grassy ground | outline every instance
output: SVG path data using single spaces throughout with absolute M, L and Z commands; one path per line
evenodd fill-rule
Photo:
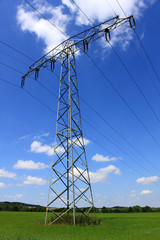
M 160 213 L 128 213 L 124 214 L 120 213 L 114 214 L 99 214 L 96 216 L 102 218 L 102 224 L 98 226 L 62 226 L 58 225 L 46 226 L 39 224 L 40 221 L 44 221 L 44 213 L 15 212 L 0 212 L 0 240 L 65 240 L 91 240 L 132 240 L 160 240 Z

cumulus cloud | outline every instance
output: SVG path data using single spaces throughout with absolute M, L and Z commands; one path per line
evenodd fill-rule
M 0 169 L 0 178 L 12 178 L 16 177 L 16 174 L 11 172 L 6 171 L 4 167 L 3 169 Z
M 45 169 L 49 167 L 49 166 L 43 163 L 39 162 L 35 162 L 31 160 L 25 161 L 21 160 L 17 160 L 19 161 L 13 166 L 13 168 L 18 169 L 23 169 L 32 170 L 36 170 Z
M 75 0 L 76 4 L 75 4 L 70 0 L 62 0 L 62 4 L 55 6 L 51 4 L 44 0 L 38 0 L 40 1 L 33 0 L 32 3 L 40 12 L 48 18 L 50 22 L 51 22 L 62 31 L 61 32 L 54 27 L 45 19 L 40 16 L 37 12 L 30 8 L 29 8 L 27 4 L 22 4 L 18 6 L 17 13 L 17 21 L 22 31 L 25 31 L 36 34 L 37 38 L 43 40 L 46 47 L 44 52 L 47 52 L 60 43 L 66 39 L 67 32 L 69 24 L 72 24 L 72 26 L 81 26 L 83 25 L 90 26 L 99 22 L 102 22 L 113 17 L 114 13 L 108 4 L 106 0 Z M 135 18 L 139 18 L 143 15 L 143 10 L 155 2 L 155 0 L 149 1 L 151 0 L 119 0 L 119 2 L 128 16 L 133 14 Z M 113 39 L 113 43 L 119 42 L 123 44 L 123 49 L 129 44 L 128 41 L 131 36 L 126 34 L 126 26 L 124 31 L 123 27 L 119 32 L 115 31 L 112 34 Z M 117 0 L 113 0 L 109 2 L 112 7 L 118 16 L 124 17 L 123 13 L 116 1 Z M 85 17 L 82 11 L 87 15 L 91 22 Z M 75 5 L 78 4 L 79 8 Z
M 28 5 L 24 4 L 19 5 L 17 11 L 17 20 L 20 25 L 22 31 L 27 31 L 31 33 L 35 33 L 38 38 L 39 39 L 43 40 L 46 46 L 45 51 L 46 52 L 50 51 L 53 47 L 57 46 L 58 44 L 66 39 L 66 36 L 62 33 L 67 31 L 66 30 L 67 24 L 68 24 L 70 20 L 69 16 L 63 13 L 63 6 L 61 5 L 56 7 L 50 4 L 43 0 L 38 0 L 40 1 L 34 1 L 32 2 L 35 7 L 43 14 L 58 28 L 55 28 L 45 19 L 32 9 L 28 9 Z M 59 32 L 58 27 L 62 32 Z
M 131 199 L 132 198 L 136 197 L 136 194 L 132 193 L 133 194 L 130 194 Z
M 49 156 L 53 156 L 54 148 L 53 149 L 52 145 L 46 145 L 48 144 L 42 145 L 42 143 L 38 141 L 33 141 L 32 145 L 31 143 L 30 151 L 36 153 L 44 153 L 48 155 Z M 61 153 L 63 153 L 64 152 L 64 148 L 62 147 L 58 147 L 56 150 L 56 152 Z
M 4 183 L 0 182 L 0 189 L 3 188 L 7 187 L 6 186 Z
M 91 141 L 89 139 L 83 138 L 83 142 L 81 136 L 77 141 L 77 139 L 73 139 L 73 142 L 78 146 L 82 146 L 84 142 L 84 144 L 85 146 L 89 144 L 90 144 Z
M 141 195 L 145 195 L 153 193 L 153 191 L 149 190 L 144 190 L 139 194 Z
M 41 178 L 29 176 L 27 177 L 26 178 L 26 179 L 23 183 L 23 184 L 28 185 L 44 185 L 48 182 L 47 181 Z
M 33 141 L 30 147 L 30 151 L 36 153 L 44 153 L 48 155 L 49 156 L 53 156 L 54 151 L 53 144 L 49 145 L 45 144 L 44 145 L 39 141 Z M 59 147 L 56 148 L 56 152 L 60 154 L 64 152 L 65 151 L 64 147 L 59 146 Z M 81 146 L 82 144 L 82 138 L 79 138 L 79 140 L 73 139 L 73 142 L 75 142 L 77 146 Z M 85 138 L 83 139 L 84 141 L 84 145 L 88 145 L 90 142 L 91 141 Z
M 105 181 L 108 175 L 108 174 L 112 173 L 116 175 L 121 175 L 121 173 L 120 169 L 112 165 L 110 165 L 107 167 L 98 169 L 96 172 L 92 172 L 90 170 L 89 173 L 90 179 L 92 183 L 103 182 Z M 78 171 L 77 169 L 74 169 L 74 175 L 78 177 L 80 176 L 79 170 L 82 174 L 83 170 L 79 168 L 78 167 Z M 87 171 L 86 173 L 85 171 L 84 175 L 87 179 Z
M 62 2 L 70 9 L 72 13 L 74 12 L 76 16 L 76 24 L 78 25 L 82 25 L 82 24 L 86 25 L 90 25 L 96 21 L 101 22 L 105 21 L 105 20 L 110 18 L 113 17 L 113 12 L 111 8 L 112 7 L 116 13 L 116 14 L 124 17 L 124 15 L 122 11 L 116 1 L 116 0 L 109 1 L 109 5 L 106 0 L 99 0 L 97 3 L 97 0 L 87 0 L 89 1 L 81 0 L 75 0 L 76 4 L 83 10 L 81 11 L 79 10 L 76 6 L 71 0 L 63 0 Z M 133 14 L 137 17 L 141 16 L 142 12 L 141 11 L 145 8 L 147 7 L 145 3 L 150 2 L 146 0 L 140 0 L 142 1 L 136 0 L 129 0 L 131 1 L 123 0 L 119 0 L 119 2 L 128 16 Z M 83 15 L 82 11 L 85 12 L 85 13 L 91 21 L 90 21 Z
M 138 183 L 142 184 L 146 185 L 144 184 L 149 184 L 155 182 L 160 181 L 160 177 L 156 176 L 152 176 L 150 177 L 145 177 L 139 178 L 135 181 Z
M 121 159 L 120 157 L 111 157 L 111 158 L 108 156 L 104 156 L 100 154 L 97 154 L 93 156 L 92 159 L 93 160 L 99 162 L 104 162 L 115 161 Z

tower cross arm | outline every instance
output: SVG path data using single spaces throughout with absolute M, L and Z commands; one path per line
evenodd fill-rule
M 61 43 L 50 51 L 45 55 L 29 67 L 29 69 L 27 73 L 22 77 L 21 86 L 23 88 L 25 82 L 25 78 L 33 74 L 35 74 L 35 80 L 37 80 L 38 76 L 40 70 L 46 68 L 50 66 L 52 71 L 54 70 L 54 66 L 57 61 L 61 60 L 63 54 L 70 50 L 74 51 L 74 53 L 81 50 L 82 48 L 85 53 L 88 51 L 88 45 L 93 42 L 102 37 L 105 36 L 106 40 L 106 41 L 110 41 L 111 35 L 110 37 L 110 32 L 114 30 L 122 25 L 127 22 L 129 22 L 131 29 L 135 28 L 135 21 L 132 15 L 126 18 L 119 18 L 119 16 L 117 16 L 113 18 L 90 28 L 74 36 L 69 38 Z

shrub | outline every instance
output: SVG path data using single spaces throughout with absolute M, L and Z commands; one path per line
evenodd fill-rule
M 85 226 L 90 225 L 97 225 L 101 224 L 101 220 L 96 218 L 96 217 L 87 216 L 83 215 L 77 215 L 75 221 L 76 219 L 76 225 L 81 225 Z M 54 224 L 58 224 L 73 225 L 73 215 L 66 215 L 68 214 L 64 215 L 63 214 L 62 218 L 60 218 L 56 221 L 54 223 Z M 51 222 L 53 222 L 54 220 L 53 216 L 51 219 Z

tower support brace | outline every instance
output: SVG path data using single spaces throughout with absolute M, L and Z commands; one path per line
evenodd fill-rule
M 58 105 L 56 129 L 56 133 L 54 150 L 54 154 L 51 171 L 51 177 L 50 181 L 47 208 L 54 213 L 55 217 L 52 223 L 59 219 L 65 214 L 71 211 L 73 212 L 73 224 L 76 225 L 76 216 L 77 212 L 81 212 L 79 208 L 83 207 L 87 207 L 87 212 L 82 214 L 87 214 L 94 206 L 90 180 L 86 156 L 84 139 L 82 132 L 82 128 L 79 99 L 76 70 L 74 49 L 70 48 L 62 55 L 61 72 Z M 62 208 L 61 212 L 57 213 L 56 208 Z M 47 211 L 46 213 L 46 223 L 47 221 Z

